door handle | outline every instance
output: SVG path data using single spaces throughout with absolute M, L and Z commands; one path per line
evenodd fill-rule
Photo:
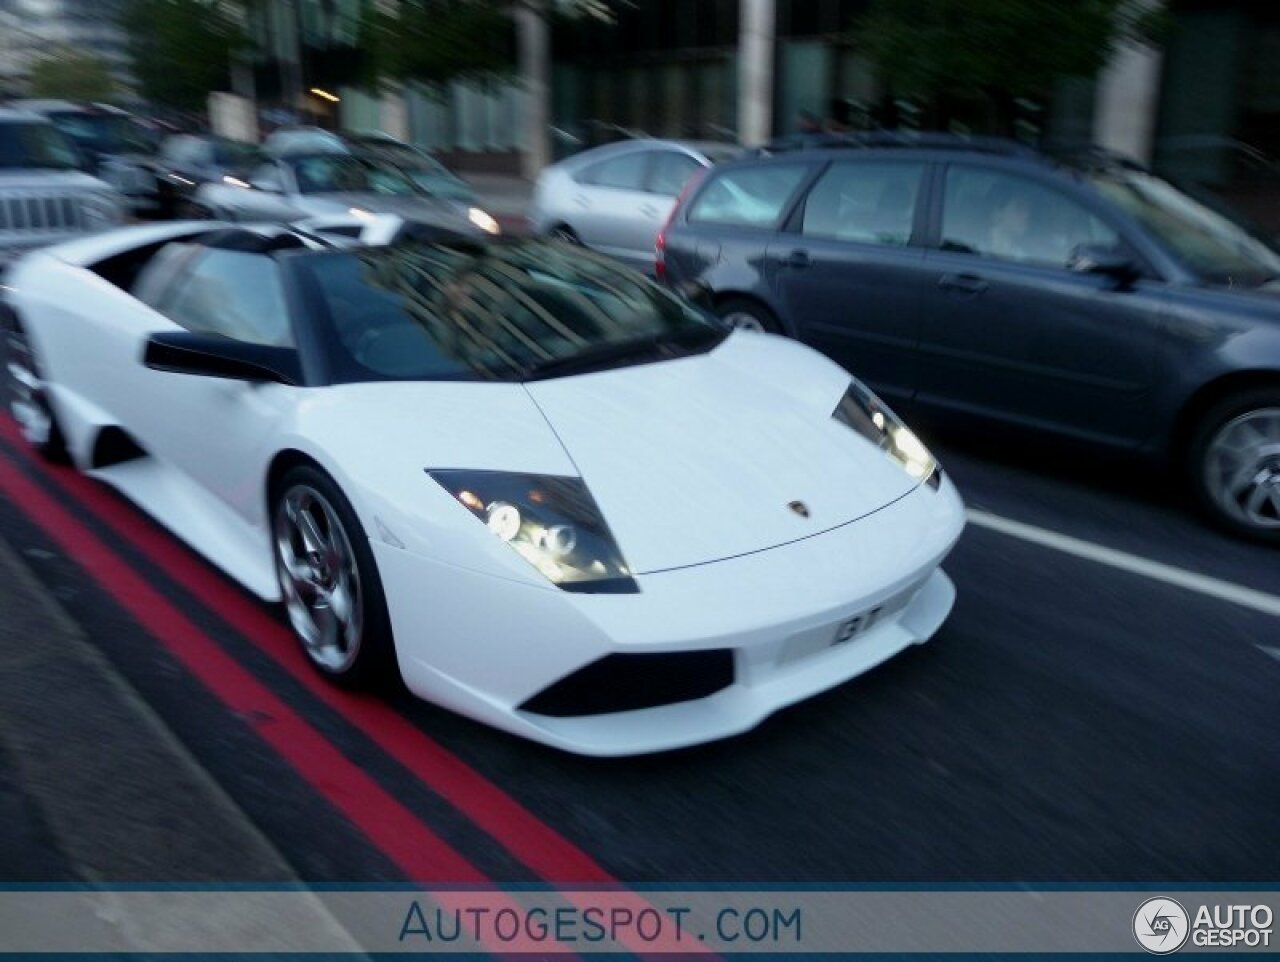
M 640 213 L 645 216 L 651 218 L 658 216 L 658 209 L 654 206 L 650 204 L 644 204 L 639 209 Z
M 575 204 L 582 208 L 586 208 L 590 207 L 590 201 L 584 194 L 579 194 L 574 197 Z
M 803 269 L 809 267 L 811 263 L 811 259 L 808 252 L 802 249 L 798 249 L 790 252 L 784 259 L 783 263 L 788 267 L 795 269 Z
M 989 286 L 988 282 L 977 275 L 964 273 L 966 274 L 945 274 L 940 277 L 938 283 L 939 287 L 952 292 L 973 296 L 980 294 L 987 290 Z

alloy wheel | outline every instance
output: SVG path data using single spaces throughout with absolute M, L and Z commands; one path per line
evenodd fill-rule
M 289 488 L 277 503 L 274 522 L 276 567 L 289 620 L 310 658 L 323 670 L 337 675 L 347 671 L 356 662 L 363 639 L 363 601 L 361 580 L 354 550 L 334 507 L 321 492 L 306 484 L 297 484 Z
M 1222 425 L 1209 440 L 1204 466 L 1206 488 L 1218 505 L 1229 517 L 1256 530 L 1265 531 L 1280 531 L 1280 408 L 1271 407 L 1248 411 Z
M 8 407 L 26 440 L 37 448 L 48 444 L 54 429 L 53 417 L 45 395 L 29 340 L 20 322 L 6 310 L 3 314 L 3 332 L 5 343 Z

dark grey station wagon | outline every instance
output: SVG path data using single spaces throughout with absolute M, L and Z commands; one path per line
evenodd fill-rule
M 708 297 L 716 312 L 733 326 L 793 335 L 827 352 L 888 399 L 921 410 L 1032 430 L 1174 462 L 1215 519 L 1237 532 L 1280 543 L 1280 256 L 1236 223 L 1139 167 L 1095 154 L 1057 160 L 1013 144 L 960 142 L 941 137 L 911 145 L 826 147 L 768 154 L 718 167 L 689 190 L 659 238 L 659 277 Z

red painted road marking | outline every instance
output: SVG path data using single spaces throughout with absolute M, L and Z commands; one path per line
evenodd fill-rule
M 149 524 L 140 525 L 137 510 L 106 491 L 101 484 L 70 470 L 51 469 L 29 457 L 11 420 L 0 416 L 0 438 L 17 445 L 28 461 L 121 537 L 130 542 L 190 594 L 251 641 L 322 700 L 359 727 L 383 749 L 546 881 L 558 884 L 587 883 L 621 885 L 582 850 L 553 830 L 496 785 L 376 698 L 346 692 L 325 682 L 306 664 L 291 634 L 221 573 L 216 573 L 184 544 Z M 44 503 L 97 546 L 112 571 L 124 573 L 126 581 L 142 589 L 193 632 L 224 661 L 248 678 L 254 677 L 186 620 L 184 616 L 52 499 L 0 460 L 0 490 L 11 477 L 39 495 L 41 509 L 26 512 L 47 531 Z M 652 906 L 640 896 L 623 890 L 612 893 L 611 904 L 618 904 L 620 895 L 635 913 Z M 677 946 L 624 939 L 633 952 L 671 950 Z M 115 597 L 123 599 L 99 572 L 109 570 L 94 564 L 85 566 Z M 51 532 L 72 557 L 86 563 L 86 555 Z M 704 947 L 681 945 L 682 952 L 709 955 Z M 596 903 L 564 893 L 581 908 Z M 19 500 L 9 491 L 14 504 L 30 506 L 39 502 Z M 253 684 L 274 701 L 275 696 L 254 679 Z M 347 761 L 318 734 L 310 730 L 332 752 Z M 380 787 L 356 768 L 360 775 L 379 792 Z
M 350 821 L 411 880 L 446 887 L 450 884 L 492 884 L 489 879 L 358 767 L 208 637 L 57 502 L 4 459 L 0 457 L 0 489 L 41 528 L 194 676 L 229 708 L 238 713 L 279 756 Z M 465 910 L 472 904 L 469 894 L 444 891 L 435 896 L 447 908 Z M 504 906 L 519 911 L 517 903 L 502 893 L 490 892 L 485 901 L 500 900 Z M 490 940 L 485 947 L 494 952 L 512 951 L 510 945 Z

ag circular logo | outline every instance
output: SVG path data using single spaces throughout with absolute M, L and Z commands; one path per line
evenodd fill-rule
M 1140 946 L 1150 953 L 1163 955 L 1175 952 L 1184 945 L 1189 935 L 1190 921 L 1188 914 L 1180 903 L 1168 897 L 1157 897 L 1146 900 L 1138 907 L 1133 919 L 1133 933 Z

